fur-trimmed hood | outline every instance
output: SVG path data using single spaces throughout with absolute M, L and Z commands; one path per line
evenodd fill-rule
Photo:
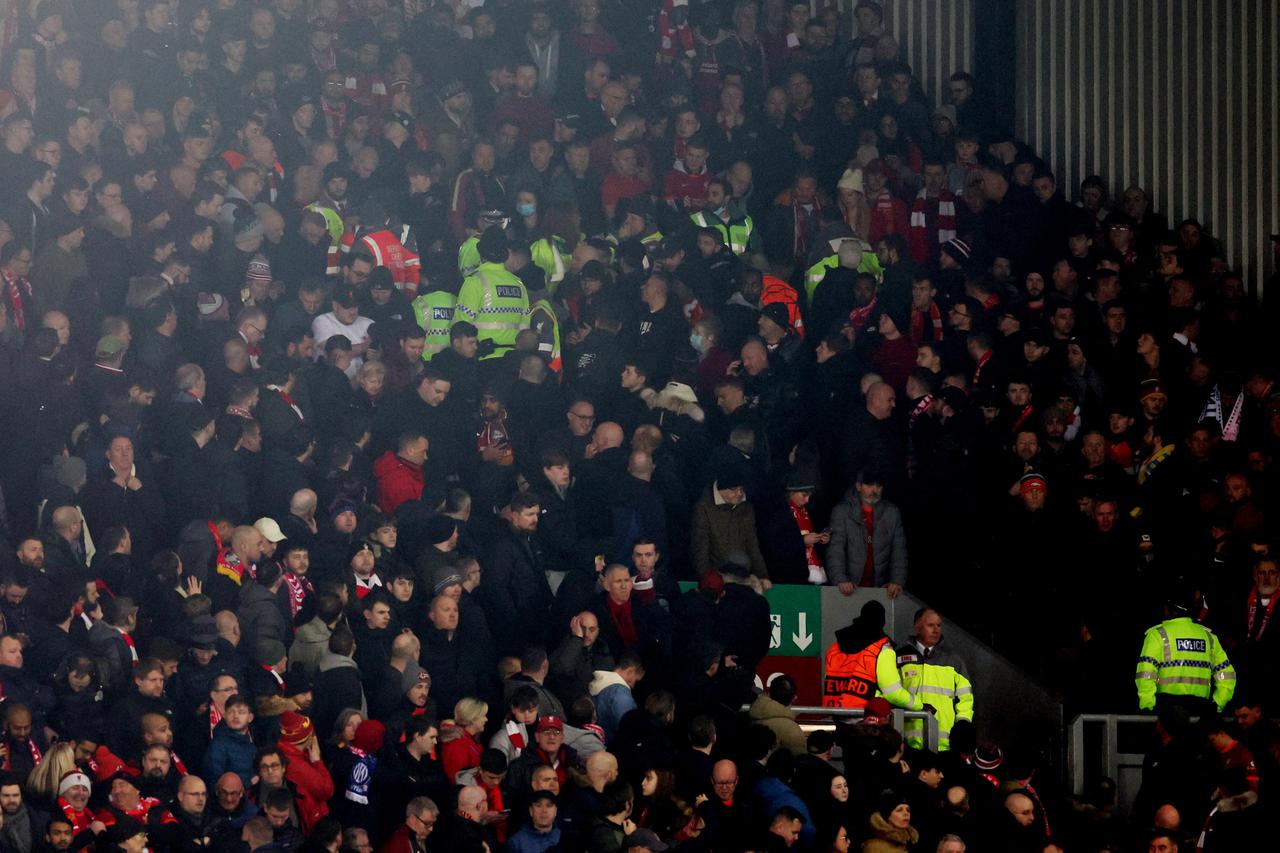
M 690 385 L 673 380 L 667 383 L 665 387 L 645 400 L 651 408 L 658 408 L 679 415 L 683 415 L 698 423 L 703 423 L 705 419 L 705 413 L 698 403 L 696 394 Z

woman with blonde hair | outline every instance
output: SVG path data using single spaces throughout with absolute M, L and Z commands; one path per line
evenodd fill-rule
M 58 787 L 60 781 L 65 774 L 75 769 L 75 748 L 72 742 L 63 741 L 52 745 L 41 760 L 28 775 L 25 788 L 27 796 L 42 810 L 49 811 L 57 809 Z
M 466 697 L 456 702 L 453 720 L 446 720 L 441 727 L 442 752 L 441 759 L 447 778 L 453 783 L 459 773 L 479 765 L 484 746 L 479 739 L 487 723 L 488 704 L 478 698 Z

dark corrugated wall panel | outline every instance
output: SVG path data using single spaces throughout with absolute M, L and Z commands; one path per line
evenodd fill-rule
M 1084 175 L 1099 174 L 1106 180 L 1115 199 L 1132 183 L 1144 187 L 1172 222 L 1195 216 L 1220 240 L 1229 263 L 1242 269 L 1259 294 L 1274 262 L 1268 237 L 1280 228 L 1280 0 L 1021 0 L 1018 5 L 1017 133 L 1046 158 L 1071 198 Z

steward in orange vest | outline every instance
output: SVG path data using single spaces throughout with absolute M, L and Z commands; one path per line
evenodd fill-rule
M 882 696 L 893 705 L 909 710 L 922 710 L 922 699 L 913 695 L 903 686 L 897 663 L 894 644 L 884 631 L 886 615 L 884 605 L 874 599 L 864 605 L 859 616 L 847 627 L 836 632 L 836 640 L 826 651 L 823 685 L 823 707 L 863 709 L 874 696 Z

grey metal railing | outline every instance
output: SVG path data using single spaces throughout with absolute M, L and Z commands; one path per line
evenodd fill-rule
M 894 707 L 892 714 L 893 725 L 899 732 L 903 732 L 906 720 L 924 720 L 924 741 L 927 748 L 936 752 L 939 744 L 939 731 L 936 717 L 927 711 L 910 711 Z M 800 717 L 851 718 L 860 718 L 865 715 L 863 709 L 830 708 L 819 706 L 791 706 L 790 710 Z
M 1135 798 L 1141 783 L 1141 772 L 1146 752 L 1121 751 L 1124 742 L 1141 739 L 1144 749 L 1151 743 L 1145 736 L 1148 732 L 1122 733 L 1122 727 L 1149 729 L 1157 719 L 1153 715 L 1081 714 L 1072 719 L 1068 732 L 1068 772 L 1073 794 L 1084 794 L 1087 781 L 1091 778 L 1107 777 L 1116 781 L 1117 804 L 1121 810 L 1127 813 Z

